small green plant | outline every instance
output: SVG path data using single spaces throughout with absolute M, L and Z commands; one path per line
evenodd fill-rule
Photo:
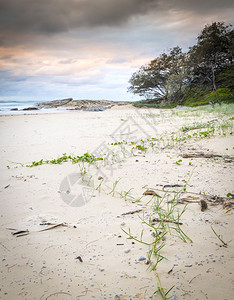
M 178 165 L 181 165 L 182 161 L 182 159 L 180 159 L 176 161 L 177 166 Z
M 101 180 L 100 178 L 100 182 L 96 188 L 96 190 L 100 193 L 101 192 L 101 188 L 104 180 L 103 177 Z
M 147 149 L 148 148 L 142 145 L 136 145 L 136 148 L 141 151 L 146 151 Z
M 216 236 L 220 241 L 222 244 L 222 246 L 227 247 L 227 243 L 223 241 L 222 236 L 216 233 L 216 232 L 212 226 L 211 227 L 212 230 Z
M 118 180 L 116 180 L 113 184 L 113 185 L 112 189 L 109 194 L 111 194 L 113 198 L 115 196 L 116 188 L 117 185 L 121 179 Z
M 130 195 L 132 190 L 134 189 L 132 188 L 127 191 L 123 191 L 119 193 L 120 197 L 122 197 L 125 201 L 129 200 L 133 201 L 134 199 L 134 197 Z
M 123 141 L 119 142 L 114 142 L 110 144 L 112 145 L 119 145 L 123 144 Z

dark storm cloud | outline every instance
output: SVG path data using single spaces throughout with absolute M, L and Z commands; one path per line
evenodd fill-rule
M 234 7 L 233 0 L 185 0 L 111 0 L 42 0 L 38 1 L 26 0 L 1 0 L 0 5 L 0 29 L 10 31 L 53 33 L 60 32 L 82 27 L 109 26 L 121 25 L 127 22 L 132 17 L 138 15 L 147 15 L 147 14 L 160 16 L 160 13 L 165 13 L 168 9 L 188 12 L 191 11 L 198 14 L 211 14 L 218 9 L 221 10 Z
M 104 25 L 109 26 L 118 25 L 125 22 L 133 15 L 144 14 L 154 6 L 157 1 L 153 0 L 87 0 L 42 0 L 38 1 L 26 0 L 1 0 L 0 9 L 0 25 L 2 29 L 18 31 L 29 31 L 50 32 L 59 32 L 80 27 L 100 26 Z
M 220 12 L 225 9 L 234 8 L 234 2 L 231 0 L 195 0 L 197 1 L 191 0 L 174 0 L 170 1 L 164 1 L 164 3 L 168 4 L 173 7 L 176 8 L 176 7 L 182 10 L 194 12 L 196 12 L 200 14 L 211 14 L 216 11 L 219 10 Z

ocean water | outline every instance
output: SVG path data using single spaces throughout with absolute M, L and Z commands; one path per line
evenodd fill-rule
M 16 101 L 10 100 L 8 101 L 4 100 L 0 100 L 0 112 L 7 112 L 11 110 L 11 109 L 18 108 L 18 110 L 21 110 L 28 107 L 32 107 L 36 105 L 36 103 L 38 103 L 41 101 Z
M 0 115 L 7 115 L 27 114 L 49 113 L 53 112 L 54 113 L 63 111 L 65 109 L 59 108 L 49 108 L 51 109 L 43 108 L 38 110 L 32 111 L 28 110 L 25 111 L 22 109 L 30 107 L 36 107 L 37 102 L 38 103 L 45 102 L 45 100 L 41 101 L 12 101 L 0 100 Z M 11 110 L 17 108 L 19 110 Z

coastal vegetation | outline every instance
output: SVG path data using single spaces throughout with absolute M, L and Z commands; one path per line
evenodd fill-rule
M 169 50 L 169 53 L 163 53 L 143 66 L 131 76 L 129 81 L 130 85 L 128 91 L 143 97 L 145 99 L 132 104 L 137 107 L 161 107 L 172 108 L 178 105 L 193 106 L 218 103 L 230 103 L 234 102 L 234 87 L 233 83 L 234 73 L 233 57 L 234 53 L 234 31 L 231 25 L 227 25 L 223 22 L 214 22 L 210 25 L 206 25 L 198 36 L 196 45 L 190 47 L 187 52 L 183 52 L 181 48 L 177 46 Z

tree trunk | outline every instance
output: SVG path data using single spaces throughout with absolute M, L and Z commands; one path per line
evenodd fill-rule
M 214 67 L 213 64 L 211 64 L 212 72 L 213 87 L 213 89 L 215 93 L 217 101 L 219 104 L 220 106 L 221 104 L 221 102 L 217 92 L 216 84 L 215 79 Z

